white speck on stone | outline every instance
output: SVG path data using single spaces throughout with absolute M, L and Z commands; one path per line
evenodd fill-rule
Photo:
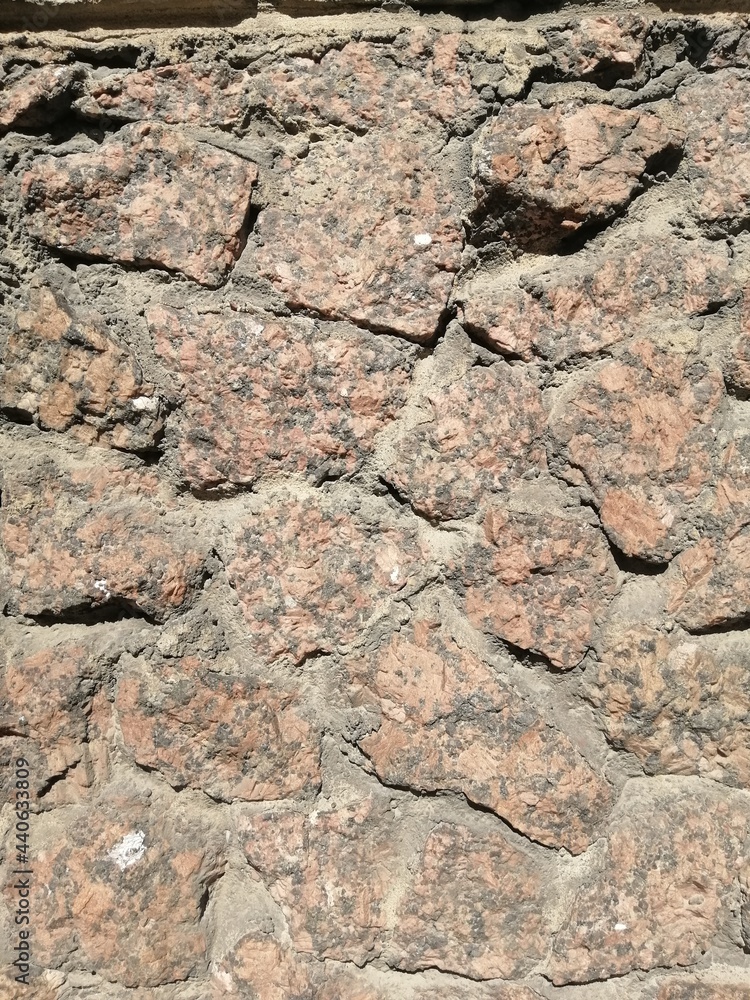
M 400 576 L 400 566 L 395 566 L 390 575 L 390 579 L 393 584 L 399 582 Z
M 624 923 L 616 923 L 614 929 L 619 932 L 626 930 L 628 925 Z
M 159 401 L 158 397 L 140 396 L 131 400 L 131 407 L 137 411 L 146 411 L 154 413 L 158 410 L 159 405 Z
M 108 587 L 108 581 L 104 579 L 94 581 L 94 588 L 100 592 L 105 595 L 105 599 L 109 599 L 111 597 L 111 593 Z
M 415 245 L 421 247 L 425 247 L 431 245 L 432 241 L 432 236 L 428 233 L 423 233 L 414 235 L 413 240 Z
M 108 855 L 122 872 L 138 862 L 145 855 L 145 835 L 142 829 L 128 834 L 108 852 Z
M 340 388 L 340 395 L 344 397 L 348 397 L 349 394 L 347 389 L 346 388 L 342 388 L 341 390 Z

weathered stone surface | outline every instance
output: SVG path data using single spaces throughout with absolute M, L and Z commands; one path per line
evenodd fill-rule
M 684 114 L 687 132 L 685 149 L 690 180 L 690 199 L 692 210 L 698 220 L 714 235 L 741 230 L 750 216 L 750 184 L 748 168 L 750 161 L 750 119 L 747 112 L 750 83 L 735 72 L 727 71 L 703 76 L 680 87 L 675 98 L 677 106 Z
M 314 652 L 329 652 L 356 639 L 364 624 L 403 589 L 414 584 L 426 570 L 423 564 L 428 555 L 420 548 L 413 529 L 383 522 L 376 528 L 332 505 L 312 500 L 282 502 L 236 528 L 226 569 L 251 631 L 254 653 L 269 661 L 288 654 L 298 663 Z
M 750 553 L 750 526 L 746 526 L 735 534 L 715 540 L 703 539 L 696 545 L 682 552 L 670 567 L 665 583 L 669 594 L 667 609 L 682 626 L 690 631 L 699 631 L 719 626 L 745 623 L 750 616 L 750 581 L 747 570 Z
M 340 49 L 330 49 L 319 60 L 301 57 L 282 59 L 251 77 L 252 101 L 266 107 L 270 114 L 284 122 L 293 121 L 298 124 L 323 122 L 343 126 L 358 133 L 371 128 L 397 125 L 408 118 L 409 123 L 442 124 L 466 117 L 472 121 L 481 109 L 481 103 L 473 92 L 466 62 L 458 57 L 464 38 L 459 34 L 436 34 L 424 28 L 402 32 L 395 44 L 387 45 L 350 41 Z
M 473 625 L 516 646 L 546 656 L 557 668 L 570 669 L 579 663 L 591 644 L 597 619 L 604 611 L 616 588 L 616 568 L 605 540 L 597 529 L 581 517 L 557 511 L 521 513 L 492 506 L 484 520 L 484 538 L 468 548 L 456 569 L 456 575 L 463 586 L 467 616 Z
M 598 708 L 609 740 L 616 747 L 636 754 L 649 774 L 695 774 L 742 787 L 750 786 L 750 760 L 748 724 L 750 713 L 750 645 L 736 640 L 697 641 L 676 632 L 666 634 L 653 627 L 639 625 L 614 634 L 597 664 L 585 672 L 586 697 Z
M 109 74 L 103 78 L 90 77 L 86 82 L 84 96 L 76 103 L 81 113 L 94 118 L 105 116 L 117 120 L 133 121 L 154 120 L 172 124 L 212 125 L 224 128 L 240 125 L 247 112 L 247 77 L 245 73 L 232 69 L 223 63 L 216 64 L 196 62 L 161 66 L 152 69 Z
M 218 996 L 230 996 L 251 997 L 255 1000 L 315 1000 L 318 995 L 313 990 L 313 972 L 308 961 L 269 935 L 252 933 L 244 936 L 238 941 L 218 967 L 214 967 L 214 990 Z
M 78 440 L 129 450 L 142 451 L 155 448 L 163 425 L 162 404 L 153 386 L 144 380 L 140 365 L 132 353 L 111 337 L 102 318 L 94 311 L 77 308 L 60 292 L 40 284 L 31 290 L 27 307 L 16 314 L 15 322 L 0 357 L 0 407 L 13 415 L 36 423 L 45 430 L 70 431 Z
M 546 418 L 540 390 L 526 369 L 497 364 L 489 368 L 474 367 L 453 384 L 428 390 L 426 400 L 432 417 L 402 435 L 397 445 L 394 460 L 383 476 L 420 512 L 433 519 L 464 517 L 480 509 L 497 494 L 507 493 L 512 483 L 526 474 L 546 469 L 546 453 L 543 437 L 546 431 Z
M 725 393 L 721 374 L 687 349 L 662 349 L 649 340 L 637 340 L 617 360 L 607 361 L 562 395 L 552 412 L 550 426 L 573 470 L 568 474 L 574 479 L 581 477 L 592 488 L 605 531 L 618 547 L 628 555 L 656 561 L 670 560 L 681 537 L 687 505 L 711 479 L 714 462 L 716 413 Z
M 644 44 L 649 26 L 648 20 L 638 14 L 587 16 L 571 22 L 564 27 L 545 30 L 541 32 L 547 41 L 556 71 L 565 79 L 593 80 L 601 84 L 610 85 L 619 80 L 632 77 L 641 64 L 644 54 Z
M 178 131 L 153 122 L 127 125 L 108 138 L 93 152 L 39 157 L 24 175 L 22 185 L 28 231 L 47 245 L 74 255 L 179 271 L 205 285 L 218 286 L 226 276 L 244 247 L 246 217 L 258 171 L 255 165 L 225 151 L 189 139 Z
M 88 807 L 76 806 L 55 819 L 48 834 L 37 817 L 34 866 L 36 885 L 50 888 L 35 895 L 36 919 L 43 932 L 34 936 L 35 960 L 44 967 L 59 968 L 75 953 L 76 963 L 95 968 L 102 977 L 130 986 L 155 986 L 184 979 L 206 970 L 207 941 L 200 923 L 203 892 L 223 873 L 223 839 L 202 819 L 187 816 L 178 805 L 156 800 L 152 803 L 127 790 L 111 788 L 105 797 Z M 12 875 L 4 874 L 5 898 L 10 903 Z
M 735 880 L 748 863 L 748 812 L 745 804 L 692 782 L 682 787 L 651 779 L 638 783 L 637 793 L 630 783 L 631 794 L 612 823 L 608 836 L 606 853 L 600 870 L 579 889 L 565 925 L 555 940 L 550 967 L 553 983 L 585 982 L 625 974 L 633 970 L 693 964 L 705 953 L 727 917 Z
M 475 240 L 481 243 L 510 239 L 525 249 L 541 252 L 554 252 L 565 238 L 582 228 L 606 224 L 624 210 L 642 189 L 645 174 L 663 169 L 678 157 L 685 135 L 651 111 L 626 111 L 603 105 L 560 105 L 549 108 L 519 103 L 505 109 L 485 126 L 474 150 L 475 206 L 473 213 Z
M 572 259 L 523 275 L 516 286 L 507 287 L 496 279 L 477 278 L 460 287 L 454 296 L 461 306 L 465 326 L 493 348 L 504 354 L 520 355 L 527 361 L 538 355 L 558 363 L 570 357 L 597 353 L 648 328 L 659 327 L 666 321 L 700 316 L 739 295 L 731 273 L 728 247 L 705 240 L 685 241 L 665 232 L 656 240 L 643 233 L 623 240 L 613 239 L 604 247 L 581 252 Z
M 5 82 L 0 92 L 0 134 L 14 128 L 32 127 L 43 123 L 47 116 L 58 107 L 63 106 L 70 95 L 74 82 L 82 76 L 82 68 L 74 66 L 48 65 L 33 69 L 18 77 Z
M 429 987 L 415 990 L 414 1000 L 540 1000 L 541 995 L 535 991 L 525 986 L 506 984 L 495 981 L 491 985 L 459 983 L 454 980 L 442 986 Z
M 437 617 L 420 617 L 365 661 L 350 657 L 346 665 L 353 684 L 352 698 L 356 703 L 374 703 L 381 716 L 379 729 L 358 741 L 382 782 L 419 791 L 452 790 L 463 794 L 470 801 L 492 810 L 529 837 L 551 846 L 563 846 L 575 854 L 587 848 L 594 838 L 596 827 L 612 800 L 609 786 L 589 765 L 566 736 L 552 726 L 496 672 L 455 642 Z
M 8 595 L 13 608 L 27 615 L 56 615 L 109 605 L 161 619 L 190 605 L 201 580 L 208 545 L 180 522 L 173 500 L 153 472 L 141 469 L 124 459 L 103 464 L 95 459 L 69 466 L 33 452 L 36 466 L 28 468 L 8 462 L 3 472 L 3 511 L 1 537 L 8 564 Z
M 395 967 L 411 971 L 427 968 L 437 968 L 480 979 L 519 977 L 530 971 L 547 952 L 549 929 L 544 914 L 547 895 L 553 887 L 530 857 L 514 847 L 499 833 L 478 835 L 462 825 L 441 823 L 429 834 L 421 855 L 415 880 L 405 897 L 397 917 L 397 925 L 388 959 Z
M 391 919 L 386 903 L 389 892 L 395 888 L 399 843 L 393 815 L 380 801 L 368 798 L 339 809 L 315 812 L 308 817 L 286 813 L 247 814 L 238 819 L 240 836 L 246 856 L 284 912 L 295 949 L 300 953 L 360 964 L 378 956 L 383 950 L 385 934 Z
M 669 981 L 662 986 L 657 996 L 657 1000 L 747 1000 L 750 995 L 750 985 L 739 980 L 735 984 L 705 981 L 692 977 L 684 979 L 680 977 Z
M 241 673 L 237 664 L 190 656 L 139 668 L 134 662 L 119 682 L 115 704 L 126 750 L 138 764 L 158 771 L 176 788 L 187 786 L 201 789 L 214 798 L 222 800 L 270 800 L 314 793 L 320 786 L 320 732 L 306 718 L 299 691 L 272 686 L 258 678 Z
M 154 306 L 146 314 L 158 354 L 178 379 L 183 401 L 176 421 L 181 471 L 193 488 L 201 489 L 227 482 L 247 485 L 272 472 L 295 472 L 321 479 L 355 471 L 373 448 L 375 435 L 395 417 L 405 399 L 413 358 L 390 341 L 357 331 L 324 334 L 312 320 L 276 319 L 261 313 L 220 315 Z
M 32 800 L 50 797 L 57 804 L 82 798 L 95 782 L 106 776 L 108 755 L 105 741 L 109 707 L 103 687 L 116 653 L 102 649 L 101 636 L 82 635 L 76 638 L 38 636 L 28 629 L 23 633 L 12 633 L 6 628 L 0 656 L 0 734 L 7 738 L 8 762 L 15 756 L 23 755 L 31 761 L 30 776 Z M 3 775 L 2 784 L 12 781 L 12 771 L 9 765 Z
M 283 159 L 277 166 L 284 199 L 260 212 L 255 229 L 262 242 L 255 255 L 259 272 L 271 281 L 291 307 L 312 309 L 325 318 L 350 320 L 374 330 L 397 333 L 419 342 L 436 335 L 460 261 L 462 230 L 456 194 L 440 177 L 440 148 L 430 141 L 396 133 L 372 134 L 360 138 L 313 145 L 304 160 Z
M 750 323 L 734 343 L 731 355 L 725 370 L 725 375 L 728 383 L 735 393 L 744 397 L 750 396 Z

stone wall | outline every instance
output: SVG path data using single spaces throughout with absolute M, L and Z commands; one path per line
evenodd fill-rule
M 750 24 L 736 6 L 604 4 L 440 8 L 315 6 L 22 4 L 5 0 L 0 68 L 0 572 L 3 639 L 0 654 L 2 1000 L 740 1000 L 750 995 Z

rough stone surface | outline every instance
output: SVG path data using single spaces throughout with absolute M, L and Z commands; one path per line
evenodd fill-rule
M 82 74 L 81 68 L 72 66 L 48 65 L 33 69 L 11 80 L 6 80 L 0 94 L 0 134 L 12 129 L 21 129 L 40 125 L 57 106 L 63 105 L 75 82 Z
M 512 240 L 521 247 L 538 252 L 554 252 L 564 239 L 582 228 L 606 224 L 626 208 L 641 190 L 646 172 L 658 172 L 680 153 L 685 134 L 651 111 L 620 110 L 604 105 L 566 105 L 550 108 L 518 103 L 491 120 L 485 127 L 475 149 L 473 170 L 475 179 L 474 240 L 480 242 Z
M 469 547 L 456 568 L 468 618 L 474 626 L 515 646 L 544 656 L 557 667 L 569 670 L 580 662 L 593 640 L 597 617 L 603 613 L 616 588 L 616 568 L 602 534 L 583 518 L 556 511 L 523 513 L 492 506 L 484 520 L 484 537 Z
M 82 113 L 95 119 L 103 115 L 116 120 L 132 121 L 155 120 L 170 124 L 211 125 L 225 128 L 240 125 L 247 111 L 245 74 L 223 65 L 212 65 L 208 63 L 184 63 L 163 66 L 153 69 L 112 74 L 104 78 L 89 78 L 86 82 L 85 95 L 76 103 Z
M 277 320 L 261 313 L 208 315 L 156 306 L 146 314 L 158 355 L 177 377 L 183 401 L 177 420 L 180 466 L 192 488 L 203 489 L 226 483 L 250 485 L 266 474 L 277 472 L 301 473 L 319 480 L 355 471 L 373 449 L 376 435 L 396 416 L 405 399 L 411 359 L 407 353 L 383 338 L 378 344 L 358 331 L 326 335 L 310 320 Z
M 39 158 L 24 175 L 22 187 L 29 233 L 47 245 L 70 254 L 178 271 L 207 286 L 220 285 L 242 251 L 252 188 L 258 176 L 255 165 L 232 154 L 192 140 L 157 123 L 129 124 L 103 142 L 97 151 Z
M 178 981 L 205 970 L 206 939 L 200 923 L 202 893 L 221 875 L 225 863 L 222 839 L 204 822 L 186 827 L 184 811 L 176 804 L 149 802 L 131 790 L 114 788 L 106 798 L 87 807 L 76 807 L 66 815 L 61 835 L 51 830 L 48 844 L 42 829 L 34 867 L 38 884 L 52 890 L 37 897 L 37 918 L 46 931 L 35 938 L 36 961 L 50 968 L 66 968 L 73 953 L 82 952 L 84 962 L 92 964 L 105 980 L 116 980 L 129 987 L 152 986 Z M 12 891 L 6 865 L 4 877 L 6 903 L 10 901 Z
M 247 814 L 240 819 L 240 835 L 248 861 L 259 874 L 287 919 L 293 943 L 298 952 L 360 964 L 382 954 L 384 934 L 391 920 L 387 901 L 389 893 L 395 886 L 398 851 L 393 814 L 379 801 L 369 798 L 343 808 L 316 812 L 308 817 L 286 813 Z
M 713 983 L 694 978 L 690 978 L 685 980 L 681 979 L 666 983 L 660 990 L 657 996 L 657 1000 L 746 1000 L 750 992 L 750 985 L 739 981 L 735 984 L 723 983 Z
M 604 527 L 611 539 L 626 555 L 656 561 L 671 560 L 680 541 L 688 505 L 711 480 L 717 413 L 725 392 L 720 372 L 701 359 L 697 352 L 683 349 L 664 349 L 643 338 L 632 343 L 617 360 L 605 362 L 581 384 L 574 384 L 561 398 L 551 416 L 552 430 L 572 470 L 566 475 L 586 482 L 592 489 Z
M 728 248 L 710 241 L 686 242 L 667 232 L 655 239 L 645 233 L 637 242 L 612 239 L 602 249 L 584 250 L 572 260 L 524 273 L 516 284 L 510 287 L 487 277 L 472 280 L 456 292 L 466 327 L 497 351 L 530 360 L 539 355 L 558 364 L 572 357 L 596 354 L 621 341 L 664 324 L 666 320 L 683 321 L 688 317 L 699 317 L 738 297 L 739 289 L 732 280 Z
M 28 470 L 10 466 L 3 471 L 2 542 L 8 564 L 7 582 L 10 604 L 24 615 L 60 615 L 86 610 L 118 608 L 161 619 L 190 605 L 202 580 L 207 546 L 194 532 L 179 523 L 174 499 L 162 489 L 156 476 L 125 461 L 103 465 L 94 460 L 67 468 L 45 455 L 35 454 L 37 465 Z
M 691 82 L 680 88 L 676 95 L 676 105 L 684 112 L 687 125 L 686 157 L 690 171 L 690 204 L 696 219 L 714 235 L 735 231 L 746 223 L 750 209 L 750 189 L 747 178 L 747 164 L 750 157 L 750 126 L 747 113 L 748 81 L 735 72 L 726 71 Z
M 281 503 L 246 523 L 237 526 L 226 571 L 235 589 L 251 633 L 255 653 L 269 661 L 288 654 L 298 663 L 313 654 L 333 651 L 339 645 L 354 642 L 365 623 L 404 589 L 411 587 L 421 578 L 424 555 L 412 527 L 384 523 L 372 528 L 361 519 L 314 500 Z
M 216 672 L 216 661 L 208 658 L 185 657 L 138 670 L 134 663 L 120 681 L 115 704 L 126 750 L 139 765 L 162 773 L 175 789 L 191 785 L 220 800 L 272 800 L 314 793 L 320 785 L 319 739 L 314 726 L 304 718 L 304 707 L 299 691 L 272 688 L 260 678 L 239 675 L 238 666 L 227 663 L 225 669 L 234 668 L 234 674 Z
M 277 204 L 261 211 L 255 228 L 261 243 L 256 253 L 258 271 L 276 286 L 290 307 L 311 309 L 324 318 L 348 320 L 374 330 L 397 333 L 419 342 L 434 338 L 444 314 L 462 248 L 460 208 L 439 172 L 440 150 L 432 141 L 393 133 L 373 134 L 351 140 L 312 146 L 303 161 L 281 160 L 278 165 L 283 196 Z
M 579 890 L 564 926 L 556 938 L 550 966 L 553 983 L 585 982 L 642 969 L 693 964 L 706 952 L 729 915 L 733 882 L 747 864 L 748 811 L 740 799 L 725 799 L 709 789 L 690 784 L 683 792 L 660 784 L 651 791 L 643 784 L 612 823 L 601 870 Z
M 568 737 L 547 723 L 531 703 L 518 695 L 503 677 L 454 641 L 437 616 L 418 618 L 410 629 L 399 632 L 368 661 L 349 660 L 353 700 L 373 704 L 380 714 L 379 729 L 358 741 L 383 783 L 423 791 L 453 790 L 466 796 L 468 800 L 493 811 L 528 836 L 550 846 L 563 846 L 576 854 L 588 847 L 612 797 L 608 786 L 575 749 Z
M 392 959 L 396 966 L 411 971 L 427 968 L 439 968 L 480 979 L 517 977 L 529 972 L 546 953 L 549 929 L 542 914 L 542 899 L 550 889 L 536 866 L 500 834 L 478 835 L 463 826 L 444 823 L 435 827 L 428 837 L 421 854 L 414 883 L 399 912 Z
M 465 5 L 278 0 L 138 4 L 137 0 L 0 1 L 0 1000 L 551 1000 L 750 1000 L 750 642 L 750 197 L 748 161 L 750 18 L 745 0 Z M 19 907 L 29 898 L 32 930 L 28 983 L 23 968 Z M 28 898 L 17 883 L 19 864 L 32 870 Z
M 706 641 L 675 633 L 666 634 L 646 625 L 616 633 L 596 668 L 586 672 L 587 696 L 600 711 L 608 738 L 614 745 L 637 755 L 649 774 L 695 774 L 745 788 L 750 781 L 747 724 L 750 711 L 749 646 L 737 640 Z
M 31 761 L 32 799 L 59 804 L 84 799 L 92 787 L 109 776 L 107 743 L 109 708 L 105 687 L 117 649 L 106 648 L 99 631 L 94 638 L 83 636 L 71 639 L 59 634 L 51 638 L 34 636 L 32 629 L 18 634 L 6 634 L 0 661 L 0 731 L 7 764 L 2 783 L 7 794 L 12 787 L 10 761 L 20 754 Z
M 540 390 L 525 370 L 496 364 L 489 368 L 472 368 L 464 377 L 447 387 L 428 390 L 426 401 L 429 415 L 425 421 L 404 434 L 397 447 L 394 460 L 385 474 L 385 479 L 422 514 L 433 519 L 464 517 L 482 508 L 493 495 L 507 493 L 511 485 L 525 475 L 546 469 L 546 454 L 543 437 L 547 426 Z
M 644 57 L 644 45 L 649 25 L 647 20 L 640 14 L 614 16 L 603 14 L 578 21 L 544 32 L 557 73 L 565 79 L 593 80 L 604 85 L 632 77 L 640 67 Z
M 44 429 L 72 432 L 78 440 L 134 451 L 152 451 L 158 443 L 163 425 L 163 405 L 153 386 L 144 380 L 142 368 L 129 349 L 117 343 L 109 333 L 102 318 L 91 310 L 76 309 L 61 293 L 41 285 L 32 290 L 27 307 L 17 313 L 13 330 L 9 333 L 0 362 L 0 408 L 33 421 Z

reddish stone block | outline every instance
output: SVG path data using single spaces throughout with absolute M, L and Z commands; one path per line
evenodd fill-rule
M 460 647 L 438 620 L 421 616 L 366 659 L 348 658 L 347 663 L 355 703 L 373 704 L 381 716 L 378 729 L 358 741 L 382 782 L 418 792 L 448 790 L 463 794 L 471 802 L 492 810 L 525 835 L 549 846 L 564 847 L 575 854 L 586 849 L 595 837 L 596 828 L 612 801 L 609 786 L 582 757 L 567 736 L 544 719 L 530 702 L 518 695 L 503 677 L 466 649 Z
M 543 655 L 560 669 L 570 669 L 580 662 L 593 641 L 597 619 L 603 614 L 616 589 L 617 570 L 607 544 L 600 531 L 581 517 L 557 511 L 545 513 L 518 513 L 493 506 L 484 519 L 484 539 L 469 547 L 455 567 L 456 576 L 463 586 L 466 614 L 473 625 L 518 647 Z
M 417 511 L 433 519 L 461 518 L 481 509 L 497 494 L 507 494 L 512 484 L 527 473 L 546 469 L 546 455 L 543 437 L 546 431 L 546 416 L 540 391 L 527 370 L 498 364 L 488 368 L 473 367 L 464 376 L 447 387 L 429 389 L 426 396 L 430 418 L 402 434 L 397 444 L 394 459 L 384 476 Z
M 694 783 L 681 788 L 649 779 L 630 794 L 611 825 L 603 863 L 578 891 L 565 924 L 556 937 L 550 967 L 552 980 L 556 985 L 606 979 L 640 969 L 692 965 L 707 951 L 729 914 L 737 878 L 748 862 L 748 812 L 745 803 Z
M 473 214 L 476 241 L 484 243 L 499 240 L 511 240 L 528 251 L 551 253 L 558 249 L 565 237 L 587 227 L 604 225 L 622 212 L 642 189 L 644 175 L 666 167 L 679 155 L 685 136 L 679 128 L 667 125 L 655 112 L 638 110 L 620 110 L 610 106 L 565 104 L 546 108 L 521 102 L 504 110 L 485 125 L 474 151 L 475 206 Z
M 154 306 L 146 314 L 158 354 L 177 378 L 182 404 L 175 419 L 181 472 L 194 489 L 204 489 L 226 483 L 250 485 L 268 473 L 287 472 L 322 478 L 356 471 L 374 448 L 376 435 L 394 419 L 405 400 L 413 359 L 392 342 L 357 331 L 326 334 L 308 319 L 276 319 L 260 313 L 202 314 L 192 310 Z
M 178 131 L 156 123 L 143 123 L 125 126 L 104 140 L 95 152 L 39 157 L 23 175 L 22 186 L 28 232 L 46 245 L 74 255 L 179 271 L 203 284 L 214 287 L 224 280 L 243 249 L 251 190 L 257 179 L 257 166 L 223 150 L 187 138 Z
M 101 317 L 93 310 L 76 308 L 62 293 L 40 283 L 31 289 L 27 308 L 17 313 L 0 360 L 0 407 L 31 420 L 46 430 L 69 431 L 82 442 L 136 451 L 154 449 L 163 427 L 162 403 L 153 386 L 144 380 L 141 367 L 131 351 L 114 340 Z
M 256 654 L 268 661 L 288 654 L 298 663 L 314 652 L 329 652 L 356 639 L 366 622 L 408 585 L 413 585 L 425 571 L 424 562 L 429 558 L 417 542 L 415 529 L 386 521 L 371 529 L 363 520 L 316 500 L 282 502 L 237 527 L 227 561 L 227 574 L 238 595 Z

